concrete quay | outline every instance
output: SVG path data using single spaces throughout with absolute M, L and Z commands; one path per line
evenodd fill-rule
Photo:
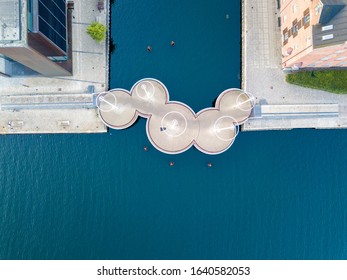
M 347 128 L 347 96 L 335 94 L 318 90 L 304 88 L 286 83 L 285 76 L 281 69 L 281 32 L 278 23 L 279 11 L 277 1 L 273 0 L 242 0 L 242 89 L 246 92 L 248 92 L 255 96 L 257 105 L 254 110 L 253 115 L 242 127 L 242 131 L 267 130 L 275 130 L 301 128 Z
M 83 108 L 95 108 L 93 94 L 62 94 L 55 93 L 51 94 L 47 94 L 25 95 L 16 95 L 0 96 L 0 107 L 2 111 L 9 110 L 34 109 L 39 109 L 44 107 L 49 109 L 50 108 L 54 109 L 55 108 L 61 109 L 76 108 L 82 109 Z
M 99 121 L 95 109 L 53 109 L 40 109 L 36 110 L 30 109 L 22 109 L 18 111 L 7 111 L 2 115 L 0 127 L 0 134 L 31 134 L 40 133 L 38 134 L 47 133 L 92 133 L 103 132 L 105 131 L 103 123 Z
M 72 44 L 73 66 L 73 76 L 67 77 L 20 77 L 8 78 L 0 76 L 0 134 L 41 133 L 95 133 L 106 132 L 107 128 L 99 119 L 97 110 L 93 102 L 92 92 L 103 92 L 108 90 L 109 70 L 109 60 L 108 39 L 100 44 L 94 41 L 86 32 L 87 26 L 93 21 L 97 21 L 109 26 L 110 0 L 105 0 L 105 10 L 98 11 L 96 0 L 85 0 L 83 1 L 74 1 L 74 9 L 72 13 Z

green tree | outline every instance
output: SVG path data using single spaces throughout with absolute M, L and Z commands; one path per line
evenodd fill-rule
M 87 35 L 88 33 L 91 37 L 92 38 L 99 43 L 106 39 L 106 31 L 107 30 L 106 26 L 100 23 L 96 22 L 92 22 L 87 28 Z

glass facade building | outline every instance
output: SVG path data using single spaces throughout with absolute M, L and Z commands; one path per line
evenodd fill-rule
M 67 51 L 67 40 L 66 17 L 66 0 L 38 0 L 38 31 L 44 35 L 56 45 L 65 52 Z
M 28 33 L 34 33 L 39 34 L 44 36 L 57 47 L 66 53 L 67 51 L 67 19 L 66 0 L 28 0 Z
M 0 33 L 0 74 L 7 76 L 24 76 L 31 75 L 58 76 L 70 76 L 72 73 L 72 43 L 71 39 L 72 9 L 68 10 L 67 4 L 67 0 L 0 0 Z

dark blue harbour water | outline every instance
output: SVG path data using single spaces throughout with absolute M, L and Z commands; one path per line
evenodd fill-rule
M 192 149 L 181 155 L 173 156 L 162 154 L 150 146 L 145 133 L 145 120 L 142 119 L 129 129 L 101 135 L 46 135 L 0 136 L 0 259 L 347 259 L 347 157 L 347 130 L 302 130 L 269 132 L 241 133 L 233 146 L 224 154 L 211 157 Z M 229 0 L 207 1 L 168 0 L 154 1 L 117 0 L 113 10 L 112 35 L 117 45 L 111 61 L 111 87 L 130 88 L 139 78 L 152 77 L 162 80 L 170 91 L 171 99 L 185 102 L 197 111 L 209 105 L 220 92 L 229 87 L 239 87 L 240 52 L 239 3 Z M 145 50 L 148 44 L 154 49 L 150 54 Z M 167 165 L 170 160 L 176 161 L 174 168 Z M 210 160 L 213 164 L 212 169 L 205 166 Z M 144 144 L 150 147 L 148 152 L 143 151 Z M 176 42 L 174 47 L 169 46 L 172 39 Z

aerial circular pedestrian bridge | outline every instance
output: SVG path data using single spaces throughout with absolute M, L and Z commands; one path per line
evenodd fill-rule
M 183 103 L 169 100 L 169 93 L 164 84 L 155 79 L 147 78 L 139 81 L 134 85 L 130 91 L 123 89 L 114 89 L 107 92 L 99 93 L 96 99 L 99 115 L 104 124 L 109 127 L 115 129 L 124 129 L 130 127 L 136 120 L 139 116 L 147 118 L 146 130 L 148 138 L 155 148 L 162 152 L 169 154 L 177 154 L 185 151 L 194 145 L 198 149 L 204 153 L 213 155 L 221 153 L 227 150 L 233 143 L 239 131 L 239 126 L 248 119 L 255 104 L 255 100 L 253 96 L 244 92 L 239 89 L 230 89 L 226 90 L 219 95 L 216 101 L 215 107 L 207 108 L 196 113 L 188 106 Z

